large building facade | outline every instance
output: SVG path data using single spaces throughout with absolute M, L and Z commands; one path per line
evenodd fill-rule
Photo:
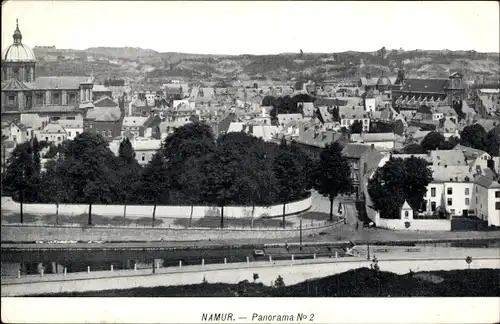
M 71 118 L 85 113 L 87 108 L 92 108 L 94 81 L 92 76 L 35 77 L 36 58 L 32 49 L 22 42 L 22 35 L 18 23 L 13 35 L 13 44 L 3 50 L 1 60 L 2 79 L 1 100 L 1 113 L 2 121 L 9 121 L 20 120 L 21 114 L 37 114 L 41 117 L 48 117 L 52 120 Z

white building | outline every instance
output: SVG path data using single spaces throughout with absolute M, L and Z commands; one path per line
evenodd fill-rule
M 362 106 L 355 106 L 351 107 L 343 106 L 339 108 L 339 113 L 341 121 L 341 126 L 349 129 L 352 124 L 356 121 L 360 121 L 363 126 L 363 132 L 369 131 L 370 123 L 370 118 L 368 112 L 366 112 Z
M 42 130 L 37 131 L 37 139 L 42 140 L 53 143 L 57 146 L 58 145 L 67 139 L 68 135 L 65 130 L 60 124 L 56 123 L 49 123 L 49 124 L 45 126 Z
M 367 112 L 377 111 L 376 110 L 376 98 L 366 98 L 365 101 L 365 108 Z
M 12 122 L 10 125 L 10 132 L 6 132 L 10 135 L 8 135 L 8 140 L 13 142 L 17 144 L 20 144 L 25 142 L 29 140 L 33 137 L 33 130 L 29 128 L 27 128 L 24 124 Z
M 67 139 L 72 140 L 77 136 L 82 133 L 83 133 L 83 119 L 80 117 L 79 119 L 77 118 L 73 120 L 63 119 L 58 120 L 57 123 L 63 127 L 66 132 L 67 136 Z

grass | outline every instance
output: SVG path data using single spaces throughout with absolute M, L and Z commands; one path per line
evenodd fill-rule
M 219 216 L 206 216 L 202 218 L 193 219 L 191 223 L 191 227 L 208 228 L 219 228 L 220 226 L 221 220 Z M 253 220 L 253 228 L 257 229 L 260 228 L 273 228 L 282 227 L 282 218 L 261 218 Z M 252 218 L 224 218 L 224 227 L 241 228 L 251 228 L 252 224 Z M 189 219 L 185 218 L 178 218 L 174 220 L 174 225 L 181 226 L 187 228 L 189 227 Z M 295 223 L 285 220 L 285 227 L 294 227 Z
M 59 296 L 66 297 L 204 297 L 232 297 L 236 296 L 255 297 L 496 297 L 500 296 L 500 269 L 481 269 L 442 271 L 411 273 L 403 275 L 381 271 L 378 276 L 380 287 L 374 272 L 367 268 L 361 268 L 336 275 L 306 281 L 278 289 L 266 286 L 261 283 L 253 283 L 253 278 L 249 278 L 237 284 L 211 283 L 201 283 L 204 278 L 200 277 L 200 284 L 181 286 L 164 286 L 149 288 L 137 288 L 121 290 L 113 290 L 55 294 L 38 295 L 38 296 L 51 297 Z M 439 280 L 429 280 L 430 277 L 439 277 Z M 284 283 L 286 284 L 287 277 L 283 276 Z
M 78 224 L 88 226 L 88 214 L 86 213 L 74 216 L 61 215 L 57 216 L 55 214 L 43 215 L 28 214 L 26 213 L 23 218 L 23 223 L 30 223 L 43 222 L 43 224 L 52 225 L 59 225 Z M 108 226 L 106 225 L 115 226 L 132 226 L 136 224 L 140 226 L 150 226 L 152 222 L 152 217 L 144 217 L 136 220 L 127 218 L 124 219 L 122 216 L 117 216 L 111 217 L 93 214 L 92 215 L 92 225 L 97 226 Z M 13 223 L 20 223 L 20 214 L 2 215 L 2 221 L 10 224 Z M 161 225 L 164 221 L 160 219 L 155 219 L 155 225 Z

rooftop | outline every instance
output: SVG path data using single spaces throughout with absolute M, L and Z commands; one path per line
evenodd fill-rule
M 366 145 L 348 143 L 342 150 L 342 155 L 349 158 L 360 158 L 366 153 L 372 151 L 371 147 Z
M 80 84 L 88 82 L 89 77 L 85 76 L 51 76 L 49 77 L 38 77 L 33 84 L 34 89 L 62 89 L 75 90 L 80 88 Z
M 130 116 L 126 116 L 128 117 L 124 117 L 122 126 L 125 127 L 143 126 L 146 122 L 148 119 L 148 117 L 142 117 Z

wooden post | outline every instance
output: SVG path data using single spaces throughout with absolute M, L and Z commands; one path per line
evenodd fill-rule
M 64 276 L 68 275 L 67 274 L 67 269 L 68 268 L 64 267 Z
M 87 271 L 90 275 L 90 266 L 87 267 Z
M 137 271 L 137 263 L 134 263 L 134 271 Z
M 113 270 L 113 265 L 112 263 L 110 268 L 111 272 L 113 272 L 114 268 Z
M 179 261 L 179 267 L 182 267 L 182 261 Z

